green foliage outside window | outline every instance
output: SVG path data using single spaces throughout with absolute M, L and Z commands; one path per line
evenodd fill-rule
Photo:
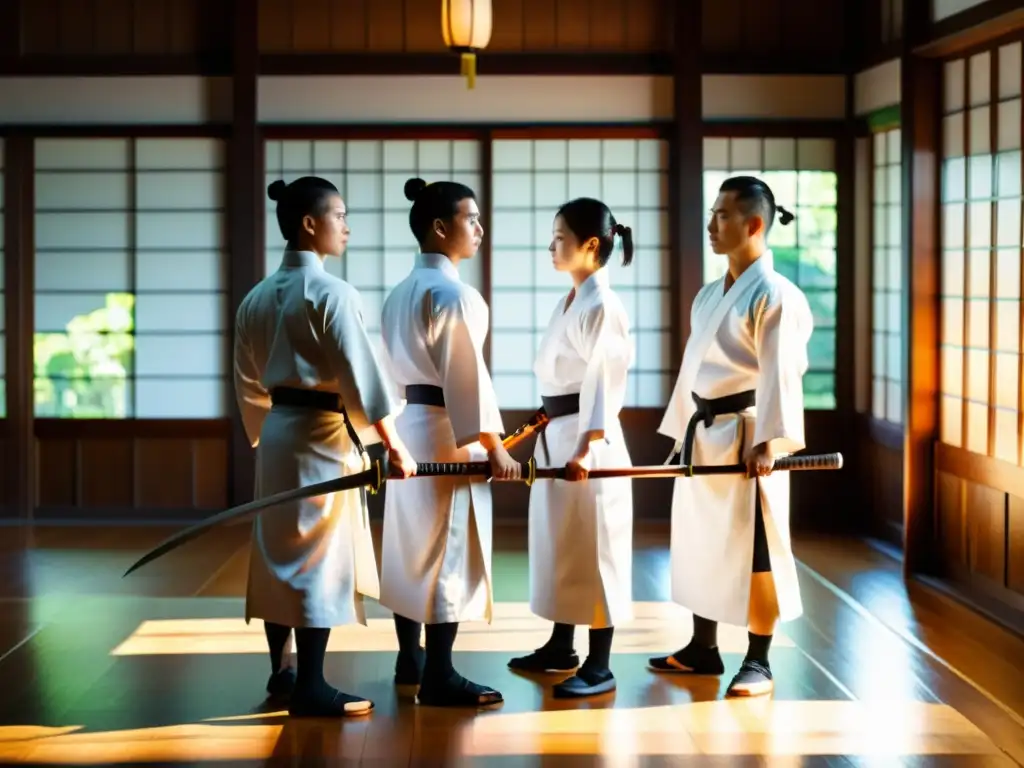
M 75 317 L 67 325 L 64 333 L 35 333 L 34 338 L 34 364 L 35 372 L 34 395 L 36 417 L 46 418 L 124 418 L 131 415 L 131 381 L 134 356 L 134 295 L 129 293 L 107 293 L 104 307 Z

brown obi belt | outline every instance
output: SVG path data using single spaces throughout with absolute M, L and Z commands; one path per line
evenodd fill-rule
M 405 389 L 405 397 L 407 404 L 414 405 L 423 405 L 444 408 L 445 404 L 444 392 L 442 388 L 434 385 L 408 385 Z

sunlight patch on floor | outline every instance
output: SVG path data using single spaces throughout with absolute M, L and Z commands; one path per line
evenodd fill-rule
M 918 702 L 790 701 L 756 700 L 723 700 L 633 709 L 581 709 L 505 714 L 497 712 L 470 718 L 417 707 L 397 721 L 382 715 L 345 723 L 330 721 L 290 721 L 279 713 L 233 718 L 215 718 L 212 722 L 105 732 L 84 732 L 80 726 L 57 727 L 21 726 L 0 727 L 0 759 L 57 764 L 106 764 L 241 760 L 262 760 L 272 757 L 365 757 L 366 748 L 391 750 L 391 756 L 436 757 L 440 751 L 480 758 L 503 756 L 594 755 L 623 758 L 660 755 L 773 756 L 837 755 L 886 757 L 936 754 L 992 756 L 999 754 L 990 739 L 948 705 Z M 409 742 L 402 737 L 404 719 L 415 719 L 420 737 Z M 251 718 L 265 721 L 258 724 L 245 724 Z
M 146 620 L 111 652 L 116 656 L 193 654 L 266 654 L 266 643 L 262 621 L 256 620 L 248 625 L 240 618 Z M 461 652 L 514 652 L 529 651 L 543 644 L 550 637 L 551 623 L 532 614 L 527 603 L 495 603 L 493 623 L 473 622 L 460 625 L 455 650 Z M 612 653 L 667 653 L 685 643 L 692 629 L 692 615 L 671 602 L 636 602 L 634 620 L 616 628 Z M 356 625 L 336 628 L 331 634 L 328 651 L 341 653 L 398 651 L 393 619 L 368 619 L 368 626 Z M 745 653 L 748 643 L 746 628 L 721 625 L 719 629 L 719 644 L 723 653 Z M 587 631 L 577 631 L 576 649 L 582 656 L 588 647 Z M 793 647 L 793 641 L 780 631 L 774 638 L 772 647 Z
M 584 709 L 495 715 L 470 721 L 460 735 L 460 751 L 473 756 L 572 754 L 679 755 L 812 755 L 885 756 L 931 754 L 998 754 L 991 740 L 957 711 L 946 705 L 912 701 L 886 703 L 847 701 L 776 701 L 769 699 L 733 699 L 634 709 Z

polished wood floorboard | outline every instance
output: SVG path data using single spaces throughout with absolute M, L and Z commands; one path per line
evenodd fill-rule
M 619 682 L 616 694 L 588 702 L 558 702 L 548 692 L 556 678 L 531 679 L 511 673 L 506 659 L 543 643 L 551 626 L 530 614 L 524 528 L 496 531 L 495 573 L 496 615 L 493 623 L 461 626 L 454 661 L 465 675 L 503 690 L 505 706 L 482 714 L 419 707 L 394 691 L 391 681 L 396 644 L 390 614 L 371 602 L 368 626 L 337 629 L 332 635 L 326 671 L 334 684 L 374 699 L 378 708 L 369 718 L 344 722 L 294 721 L 262 705 L 268 666 L 261 623 L 241 620 L 248 555 L 248 526 L 218 530 L 123 580 L 120 575 L 137 556 L 170 533 L 163 527 L 0 528 L 0 763 L 41 765 L 483 765 L 487 766 L 806 765 L 1024 765 L 1024 642 L 924 585 L 902 582 L 897 562 L 860 541 L 799 537 L 796 544 L 805 614 L 776 635 L 771 658 L 778 685 L 772 698 L 724 701 L 723 693 L 746 648 L 745 629 L 722 627 L 719 636 L 728 669 L 722 679 L 667 679 L 645 671 L 646 656 L 674 650 L 689 638 L 691 617 L 668 600 L 667 527 L 641 527 L 636 531 L 634 573 L 636 619 L 616 632 L 612 663 Z M 579 629 L 576 646 L 585 653 L 586 632 Z

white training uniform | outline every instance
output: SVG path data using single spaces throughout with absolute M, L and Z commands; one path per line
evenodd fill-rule
M 436 386 L 443 390 L 445 407 L 407 403 L 396 423 L 397 430 L 417 462 L 459 462 L 488 460 L 478 434 L 503 432 L 501 416 L 482 352 L 489 325 L 489 309 L 478 291 L 461 281 L 456 267 L 442 254 L 420 253 L 410 274 L 392 290 L 384 304 L 381 325 L 388 369 L 400 392 L 413 385 Z M 484 478 L 416 477 L 386 486 L 382 551 L 381 604 L 395 613 L 420 623 L 444 623 L 491 619 L 493 599 L 491 573 L 492 539 L 491 487 Z
M 534 613 L 553 622 L 602 628 L 621 624 L 632 619 L 632 482 L 631 478 L 579 481 L 539 480 L 532 486 L 529 507 L 530 606 Z M 628 315 L 618 296 L 611 290 L 607 268 L 601 268 L 576 290 L 558 300 L 533 365 L 543 398 L 579 394 L 579 413 L 552 418 L 533 452 L 538 466 L 563 466 L 574 455 L 580 436 L 587 431 L 604 430 L 604 439 L 591 442 L 588 469 L 630 467 L 631 462 L 618 417 L 626 396 L 627 374 L 634 357 Z
M 358 293 L 352 286 L 327 272 L 315 253 L 287 251 L 278 270 L 253 287 L 237 311 L 234 371 L 236 394 L 249 442 L 256 447 L 256 499 L 365 469 L 364 459 L 351 441 L 341 413 L 271 404 L 270 390 L 277 387 L 325 390 L 339 395 L 355 430 L 365 429 L 397 410 L 363 324 Z M 379 584 L 364 492 L 357 489 L 274 506 L 259 512 L 254 524 L 246 598 L 245 621 L 255 618 L 295 628 L 324 628 L 365 621 L 362 597 L 378 597 Z
M 679 375 L 659 431 L 681 443 L 689 421 L 697 409 L 692 394 L 708 400 L 755 389 L 756 405 L 740 414 L 719 414 L 709 428 L 697 427 L 692 459 L 693 465 L 724 465 L 743 461 L 749 447 L 769 441 L 776 457 L 804 449 L 804 412 L 802 378 L 808 367 L 807 348 L 814 324 L 807 298 L 794 284 L 775 271 L 770 249 L 751 265 L 726 292 L 724 277 L 701 288 L 691 310 L 691 329 Z M 747 625 L 753 556 L 756 494 L 760 488 L 766 537 L 782 621 L 792 620 L 803 613 L 789 530 L 789 475 L 784 471 L 756 479 L 737 474 L 676 479 L 674 486 L 671 539 L 672 600 L 703 618 L 739 626 Z

